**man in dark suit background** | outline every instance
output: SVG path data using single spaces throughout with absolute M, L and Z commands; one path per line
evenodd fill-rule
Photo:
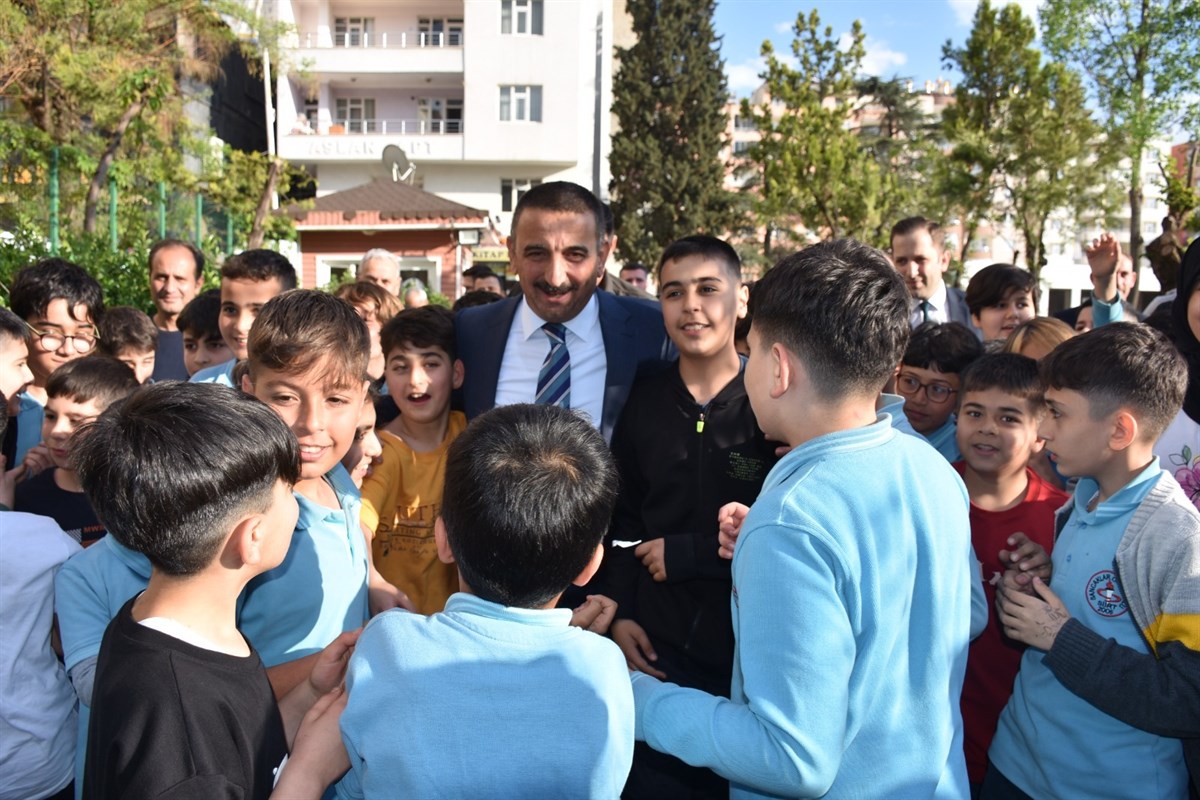
M 906 281 L 912 300 L 910 322 L 913 328 L 927 321 L 940 323 L 958 322 L 975 331 L 963 291 L 945 284 L 944 275 L 949 266 L 951 254 L 944 249 L 944 232 L 938 222 L 917 216 L 905 219 L 895 224 L 891 232 L 891 255 L 894 266 Z
M 657 303 L 595 291 L 603 278 L 612 240 L 605 236 L 603 205 L 589 190 L 569 182 L 550 182 L 531 188 L 517 204 L 508 243 L 511 263 L 520 280 L 521 296 L 461 311 L 456 320 L 458 355 L 464 365 L 463 404 L 468 420 L 498 405 L 537 401 L 552 360 L 567 374 L 564 404 L 562 378 L 558 377 L 554 400 L 588 415 L 608 440 L 638 372 L 662 367 L 673 354 Z M 559 355 L 563 345 L 568 357 Z

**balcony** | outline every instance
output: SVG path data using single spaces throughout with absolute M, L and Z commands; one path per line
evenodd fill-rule
M 337 121 L 321 130 L 307 132 L 301 124 L 280 137 L 279 154 L 286 159 L 306 163 L 376 161 L 381 159 L 384 147 L 394 143 L 415 161 L 450 162 L 463 160 L 463 120 L 379 119 L 347 119 Z
M 379 73 L 461 73 L 463 69 L 463 32 L 432 32 L 413 29 L 390 31 L 375 31 L 350 34 L 332 34 L 326 29 L 301 31 L 292 36 L 290 44 L 310 72 L 320 75 Z

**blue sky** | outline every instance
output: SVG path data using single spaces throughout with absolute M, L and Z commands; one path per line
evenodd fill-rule
M 854 19 L 860 19 L 866 36 L 866 57 L 863 64 L 864 72 L 885 77 L 896 75 L 913 78 L 918 85 L 942 76 L 956 81 L 957 75 L 942 66 L 940 49 L 947 39 L 960 46 L 969 34 L 971 22 L 978 0 L 718 0 L 714 23 L 717 34 L 723 36 L 722 51 L 730 91 L 737 96 L 747 96 L 760 82 L 756 76 L 761 69 L 760 47 L 764 39 L 771 39 L 778 54 L 791 54 L 791 27 L 799 13 L 817 9 L 823 25 L 831 26 L 835 35 L 848 34 Z M 1035 14 L 1040 0 L 1017 0 L 1027 14 Z

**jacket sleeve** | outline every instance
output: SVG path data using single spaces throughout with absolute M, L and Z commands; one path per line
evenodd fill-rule
M 1200 738 L 1200 653 L 1177 640 L 1158 643 L 1157 656 L 1140 652 L 1099 635 L 1075 619 L 1069 619 L 1060 631 L 1043 662 L 1065 687 L 1100 710 L 1130 725 L 1157 735 L 1178 738 Z
M 631 618 L 635 616 L 635 601 L 639 570 L 646 569 L 633 554 L 634 546 L 618 547 L 613 542 L 638 542 L 655 537 L 646 530 L 642 514 L 642 508 L 647 488 L 637 456 L 638 433 L 636 429 L 637 410 L 636 402 L 628 403 L 615 428 L 611 447 L 620 480 L 620 487 L 608 533 L 605 540 L 606 552 L 598 590 L 609 595 L 618 605 L 617 618 Z

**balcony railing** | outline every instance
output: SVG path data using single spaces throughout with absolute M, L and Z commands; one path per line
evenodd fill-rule
M 461 134 L 463 130 L 463 120 L 380 119 L 341 119 L 323 129 L 306 128 L 299 124 L 289 133 L 296 134 L 345 135 L 382 135 L 386 134 L 401 135 L 438 135 Z
M 414 30 L 388 32 L 382 31 L 334 33 L 331 40 L 322 36 L 316 31 L 303 31 L 298 34 L 299 46 L 306 49 L 319 48 L 345 48 L 349 49 L 370 48 L 386 49 L 393 48 L 458 48 L 463 46 L 463 31 L 439 32 Z

